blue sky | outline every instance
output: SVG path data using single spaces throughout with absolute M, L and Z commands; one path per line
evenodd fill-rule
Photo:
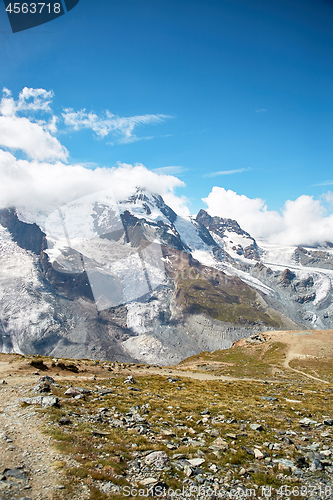
M 74 114 L 85 108 L 86 117 L 93 113 L 100 126 L 107 123 L 106 110 L 117 117 L 160 116 L 141 125 L 136 121 L 129 140 L 120 133 L 99 134 L 83 126 L 81 118 L 75 115 L 78 130 L 58 126 L 56 137 L 69 152 L 68 161 L 111 167 L 119 162 L 132 164 L 141 163 L 151 170 L 175 167 L 164 171 L 177 176 L 187 185 L 176 190 L 188 198 L 191 214 L 198 211 L 215 185 L 247 197 L 265 199 L 269 210 L 281 210 L 285 202 L 307 194 L 317 199 L 333 188 L 333 2 L 322 0 L 176 0 L 80 0 L 79 4 L 69 13 L 50 23 L 12 35 L 4 7 L 0 4 L 0 87 L 10 89 L 15 100 L 24 87 L 53 91 L 52 111 L 59 117 L 69 107 Z

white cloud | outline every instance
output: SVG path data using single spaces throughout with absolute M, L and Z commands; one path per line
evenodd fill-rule
M 153 137 L 144 137 L 140 138 L 135 135 L 134 130 L 141 125 L 150 125 L 159 123 L 171 117 L 163 114 L 150 114 L 128 117 L 120 117 L 106 111 L 104 117 L 100 117 L 94 113 L 83 110 L 76 112 L 70 109 L 65 109 L 60 118 L 54 114 L 50 106 L 54 95 L 52 91 L 25 87 L 20 93 L 17 100 L 13 98 L 11 92 L 7 88 L 3 88 L 3 96 L 0 102 L 0 145 L 14 152 L 20 150 L 33 160 L 44 161 L 68 161 L 68 152 L 55 136 L 59 124 L 73 130 L 92 129 L 100 138 L 111 137 L 114 143 L 124 144 L 143 139 L 150 139 Z M 48 120 L 41 119 L 40 114 L 49 114 Z
M 16 101 L 8 89 L 4 88 L 0 106 L 0 145 L 10 151 L 0 150 L 0 208 L 11 207 L 48 211 L 81 197 L 108 188 L 112 188 L 118 201 L 123 200 L 135 193 L 137 187 L 141 187 L 164 197 L 170 205 L 179 213 L 189 216 L 189 211 L 186 206 L 187 198 L 175 196 L 175 189 L 185 184 L 169 171 L 153 172 L 140 164 L 134 165 L 119 164 L 112 168 L 95 168 L 96 164 L 67 164 L 68 152 L 54 136 L 59 119 L 50 108 L 53 92 L 42 89 L 24 88 Z M 130 142 L 137 139 L 132 130 L 138 125 L 158 123 L 169 117 L 165 115 L 147 115 L 122 118 L 107 112 L 103 119 L 94 114 L 83 111 L 77 113 L 67 110 L 63 115 L 65 124 L 75 129 L 90 128 L 102 137 L 110 135 L 117 137 L 119 142 Z M 40 118 L 40 113 L 49 113 L 49 120 L 45 121 Z M 23 151 L 28 159 L 18 159 Z
M 93 170 L 80 165 L 69 165 L 61 162 L 51 163 L 15 159 L 11 153 L 0 150 L 0 177 L 2 181 L 0 187 L 0 197 L 1 203 L 0 208 L 14 206 L 19 209 L 23 207 L 30 210 L 37 210 L 50 211 L 57 207 L 89 194 L 109 188 L 113 189 L 117 201 L 123 200 L 135 193 L 137 187 L 145 188 L 153 193 L 159 194 L 168 201 L 173 209 L 185 215 L 189 214 L 189 210 L 185 207 L 186 199 L 177 197 L 174 192 L 177 187 L 183 187 L 184 183 L 174 176 L 155 174 L 142 165 L 134 165 L 121 164 L 112 168 L 97 168 Z
M 0 116 L 0 146 L 14 150 L 21 150 L 31 158 L 40 161 L 46 160 L 53 161 L 59 160 L 66 161 L 68 156 L 66 148 L 41 125 L 36 123 L 32 123 L 27 117 L 7 116 Z
M 35 112 L 38 111 L 47 112 L 51 112 L 50 104 L 54 95 L 52 91 L 47 91 L 43 89 L 37 89 L 29 88 L 25 87 L 19 95 L 19 99 L 17 105 L 17 110 L 22 111 L 31 111 Z
M 173 191 L 170 191 L 162 195 L 164 200 L 166 204 L 174 210 L 176 214 L 180 216 L 185 217 L 190 215 L 190 211 L 187 205 L 188 205 L 189 201 L 187 197 L 185 196 L 176 196 Z
M 267 112 L 267 109 L 261 108 L 260 109 L 256 109 L 255 112 L 258 113 L 263 113 Z
M 142 125 L 146 125 L 159 123 L 171 117 L 167 115 L 159 114 L 149 114 L 130 117 L 119 117 L 107 111 L 106 112 L 103 118 L 91 112 L 87 113 L 84 109 L 75 113 L 72 109 L 65 109 L 65 111 L 62 115 L 66 126 L 71 127 L 75 130 L 87 129 L 91 129 L 99 136 L 103 138 L 111 135 L 117 143 L 128 143 L 140 140 L 133 132 L 135 127 Z
M 240 168 L 242 169 L 227 170 L 223 171 L 219 171 L 208 173 L 203 175 L 203 177 L 207 178 L 208 177 L 213 177 L 217 176 L 230 175 L 240 173 L 242 173 L 250 170 L 250 168 Z
M 326 186 L 333 185 L 333 180 L 330 180 L 326 181 L 312 185 L 315 186 Z
M 3 89 L 3 97 L 0 102 L 0 146 L 7 148 L 14 151 L 20 150 L 32 159 L 42 161 L 58 161 L 56 160 L 66 161 L 68 156 L 68 152 L 52 134 L 56 131 L 56 117 L 52 117 L 49 124 L 42 120 L 37 120 L 32 116 L 29 117 L 19 116 L 18 113 L 23 112 L 51 112 L 49 105 L 53 94 L 42 89 L 32 89 L 24 88 L 20 94 L 17 102 L 13 99 L 8 89 Z
M 333 241 L 333 214 L 327 215 L 321 200 L 314 200 L 312 196 L 303 195 L 293 201 L 287 200 L 281 213 L 268 210 L 264 200 L 259 198 L 251 199 L 243 195 L 239 195 L 235 192 L 221 187 L 214 187 L 207 198 L 202 199 L 208 205 L 208 214 L 237 220 L 241 227 L 255 237 L 265 239 L 272 243 L 291 245 L 312 245 L 329 241 Z
M 185 171 L 186 170 L 184 167 L 180 166 L 167 166 L 163 167 L 152 169 L 152 171 L 158 174 L 162 174 L 173 175 L 179 174 Z
M 330 205 L 333 205 L 333 192 L 329 191 L 328 192 L 323 194 L 322 197 L 323 200 Z
M 54 95 L 52 91 L 47 91 L 43 89 L 34 89 L 25 87 L 20 93 L 17 101 L 14 100 L 12 96 L 11 91 L 6 88 L 3 89 L 3 97 L 0 103 L 0 111 L 3 116 L 15 116 L 18 111 L 28 111 L 35 112 L 39 111 L 44 112 L 51 113 L 50 104 Z

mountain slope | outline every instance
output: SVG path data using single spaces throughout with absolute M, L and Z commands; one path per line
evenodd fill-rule
M 233 341 L 265 329 L 330 328 L 333 322 L 333 310 L 331 297 L 333 250 L 329 247 L 312 249 L 272 246 L 256 241 L 233 220 L 213 217 L 202 209 L 196 217 L 180 217 L 158 196 L 140 189 L 129 199 L 116 203 L 111 190 L 96 193 L 51 210 L 35 213 L 23 208 L 0 210 L 0 350 L 39 353 L 56 356 L 89 357 L 97 359 L 140 360 L 152 363 L 171 364 L 202 351 L 230 347 Z

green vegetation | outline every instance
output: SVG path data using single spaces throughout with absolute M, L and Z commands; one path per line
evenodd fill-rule
M 294 444 L 302 443 L 302 429 L 298 421 L 309 416 L 319 422 L 331 411 L 328 389 L 320 384 L 308 382 L 301 384 L 292 380 L 271 383 L 239 381 L 198 380 L 182 377 L 172 384 L 166 376 L 137 372 L 134 376 L 137 382 L 134 386 L 141 391 L 130 391 L 123 378 L 133 370 L 97 381 L 80 381 L 80 387 L 89 389 L 92 393 L 83 400 L 66 399 L 63 394 L 71 382 L 64 381 L 54 391 L 61 399 L 60 407 L 43 410 L 45 424 L 44 429 L 60 452 L 74 459 L 76 465 L 63 463 L 55 464 L 62 472 L 65 489 L 58 493 L 56 499 L 71 500 L 79 487 L 89 488 L 89 499 L 118 499 L 123 497 L 118 494 L 102 494 L 101 485 L 111 482 L 115 485 L 123 486 L 132 484 L 128 473 L 129 463 L 138 455 L 142 457 L 150 451 L 165 451 L 171 459 L 175 453 L 182 454 L 187 458 L 204 457 L 205 463 L 201 466 L 205 475 L 211 473 L 211 467 L 216 466 L 216 476 L 223 478 L 227 472 L 231 479 L 240 481 L 247 487 L 270 485 L 276 488 L 287 482 L 290 487 L 299 485 L 299 480 L 290 475 L 290 471 L 279 469 L 272 459 L 296 460 L 299 454 Z M 179 488 L 185 476 L 172 460 L 169 468 L 159 472 L 159 480 L 166 482 L 169 487 Z M 140 405 L 140 412 L 149 424 L 147 434 L 140 434 L 135 427 L 120 424 L 132 412 L 131 407 Z M 283 345 L 275 344 L 266 352 L 260 351 L 261 346 L 255 346 L 256 355 L 266 362 L 277 362 L 283 360 Z M 236 349 L 225 352 L 228 362 L 237 363 L 241 353 Z M 227 443 L 226 449 L 214 451 L 213 445 L 217 435 Z M 313 427 L 306 432 L 315 442 L 321 431 Z M 261 450 L 267 457 L 259 461 L 252 455 L 255 448 Z M 284 440 L 285 433 L 291 430 L 295 433 L 289 443 Z M 72 422 L 67 425 L 60 425 L 59 420 L 66 415 Z M 263 429 L 259 432 L 250 428 L 253 423 L 262 425 Z M 268 443 L 279 443 L 273 453 L 268 447 Z M 101 396 L 99 391 L 112 388 L 112 393 Z M 111 424 L 114 418 L 118 422 L 119 428 Z M 142 405 L 147 405 L 147 410 L 143 412 Z M 212 353 L 221 357 L 222 353 Z
M 296 369 L 314 377 L 326 380 L 333 383 L 332 360 L 327 358 L 309 357 L 303 359 L 296 359 L 292 360 L 289 364 L 292 368 Z
M 230 278 L 224 275 L 213 280 L 202 277 L 194 277 L 194 270 L 190 269 L 187 273 L 182 273 L 178 280 L 177 299 L 187 312 L 192 314 L 199 313 L 205 313 L 214 319 L 240 325 L 245 324 L 261 324 L 277 328 L 282 325 L 279 320 L 270 316 L 263 311 L 257 300 L 255 292 L 243 282 L 237 278 Z
M 268 344 L 264 343 L 259 345 L 255 345 L 235 346 L 231 349 L 211 352 L 205 352 L 189 358 L 180 363 L 180 366 L 192 365 L 196 365 L 197 369 L 203 371 L 208 371 L 216 375 L 223 376 L 254 378 L 281 379 L 282 378 L 305 378 L 300 375 L 293 373 L 289 370 L 285 369 L 283 365 L 287 348 L 284 344 L 277 342 Z

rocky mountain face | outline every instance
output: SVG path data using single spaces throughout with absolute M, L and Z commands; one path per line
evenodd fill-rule
M 271 246 L 263 242 L 257 242 L 233 220 L 211 216 L 202 209 L 196 217 L 181 218 L 158 196 L 139 189 L 130 199 L 116 203 L 110 191 L 90 195 L 53 210 L 34 212 L 21 208 L 0 210 L 0 351 L 5 352 L 39 353 L 46 355 L 170 364 L 200 352 L 230 347 L 233 341 L 260 331 L 274 329 L 332 328 L 333 316 L 331 289 L 333 274 L 333 250 L 328 243 L 324 248 L 311 248 Z

